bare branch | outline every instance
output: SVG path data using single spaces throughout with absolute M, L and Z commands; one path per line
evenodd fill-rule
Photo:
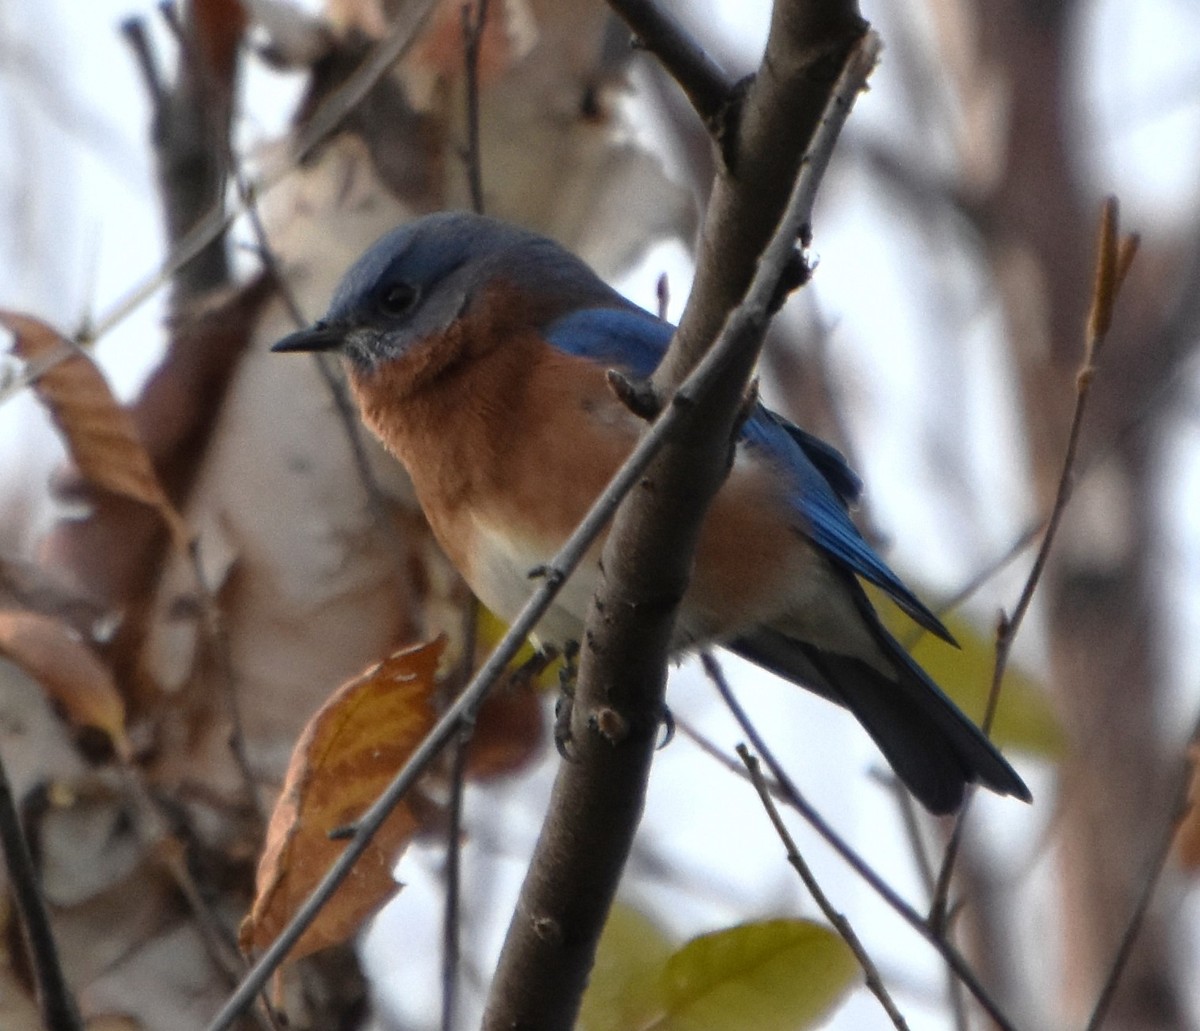
M 758 761 L 744 745 L 739 745 L 737 749 L 770 820 L 785 848 L 788 861 L 796 871 L 816 903 L 831 925 L 851 949 L 863 970 L 867 987 L 877 998 L 894 1026 L 902 1031 L 907 1031 L 908 1026 L 883 982 L 876 966 L 845 916 L 834 908 L 801 855 L 775 805 Z
M 1193 775 L 1193 763 L 1191 751 L 1200 741 L 1200 715 L 1197 715 L 1179 770 L 1172 796 L 1172 806 L 1160 840 L 1106 976 L 1086 1026 L 1086 1031 L 1098 1031 L 1104 1022 L 1155 891 L 1167 862 L 1181 822 L 1190 809 L 1189 790 Z
M 773 754 L 734 696 L 719 666 L 709 658 L 705 663 L 706 671 L 737 722 L 785 795 L 788 802 L 813 828 L 883 900 L 886 904 L 938 951 L 955 975 L 970 992 L 1001 1031 L 1015 1031 L 1014 1027 L 978 979 L 966 960 L 945 937 L 936 933 L 925 919 L 911 906 L 836 832 L 804 797 Z
M 3 761 L 0 756 L 0 840 L 14 900 L 29 951 L 33 978 L 42 1019 L 48 1031 L 82 1031 L 82 1025 L 76 1005 L 64 978 L 39 879 L 22 827 Z
M 674 17 L 652 0 L 609 0 L 609 5 L 634 31 L 636 44 L 653 53 L 680 86 L 705 124 L 715 132 L 733 96 L 736 84 Z
M 450 797 L 447 804 L 446 851 L 444 869 L 445 898 L 443 910 L 442 997 L 442 1031 L 453 1031 L 456 1019 L 458 986 L 461 961 L 460 942 L 461 904 L 461 853 L 462 815 L 468 754 L 473 728 L 471 724 L 465 724 L 453 746 L 449 774 Z M 468 684 L 476 659 L 476 642 L 478 634 L 479 601 L 470 597 L 465 607 L 462 620 L 462 653 L 453 678 L 453 687 L 457 689 Z
M 696 539 L 706 506 L 723 481 L 748 382 L 779 288 L 811 213 L 816 187 L 851 104 L 874 67 L 879 40 L 870 34 L 842 53 L 844 63 L 819 100 L 824 113 L 785 168 L 801 169 L 785 205 L 780 204 L 789 184 L 773 178 L 746 178 L 744 190 L 775 195 L 765 207 L 776 212 L 767 247 L 755 251 L 747 266 L 726 273 L 750 283 L 742 304 L 722 309 L 720 336 L 695 337 L 688 345 L 681 328 L 655 376 L 659 392 L 671 400 L 642 443 L 672 414 L 681 417 L 681 425 L 616 516 L 601 559 L 600 584 L 589 611 L 571 725 L 573 761 L 560 765 L 547 815 L 498 964 L 482 1026 L 489 1031 L 519 1027 L 569 1027 L 574 1019 L 601 933 L 637 826 L 663 708 L 667 655 L 671 646 L 676 608 L 686 586 Z M 767 56 L 795 66 L 792 38 L 768 43 Z M 712 299 L 694 291 L 687 310 L 710 309 Z M 707 233 L 742 233 L 742 225 L 708 223 Z M 755 97 L 758 104 L 778 101 L 769 90 Z M 719 239 L 709 237 L 709 246 L 728 259 Z
M 466 80 L 467 126 L 468 139 L 465 158 L 467 166 L 469 187 L 473 210 L 480 215 L 485 212 L 482 176 L 482 161 L 480 147 L 479 95 L 479 58 L 488 11 L 488 0 L 475 0 L 475 4 L 465 3 L 461 12 Z
M 1087 401 L 1096 370 L 1095 359 L 1106 338 L 1118 292 L 1137 250 L 1137 235 L 1121 238 L 1119 230 L 1117 199 L 1111 196 L 1105 201 L 1100 220 L 1098 252 L 1090 314 L 1087 322 L 1084 359 L 1076 378 L 1076 400 L 1054 501 L 1041 543 L 1012 615 L 1002 616 L 997 630 L 996 657 L 982 728 L 986 735 L 992 726 L 1011 649 L 1044 571 L 1074 483 L 1075 464 Z M 935 929 L 944 931 L 951 880 L 973 794 L 968 794 L 958 815 L 942 864 L 930 913 L 930 922 Z

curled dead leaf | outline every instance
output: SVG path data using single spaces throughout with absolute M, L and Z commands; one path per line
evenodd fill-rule
M 0 610 L 0 651 L 39 683 L 73 726 L 97 728 L 107 734 L 119 756 L 128 760 L 131 749 L 126 735 L 124 701 L 109 670 L 88 646 L 67 624 L 50 616 L 24 611 Z
M 345 847 L 342 840 L 330 840 L 330 832 L 355 821 L 375 799 L 431 729 L 436 719 L 437 668 L 445 642 L 441 639 L 401 651 L 341 687 L 308 723 L 294 750 L 281 795 L 270 820 L 264 852 L 259 864 L 254 905 L 240 929 L 240 944 L 245 952 L 261 950 L 273 941 Z M 402 850 L 421 824 L 408 803 L 400 802 L 332 898 L 289 953 L 289 962 L 348 939 L 397 890 L 392 870 Z
M 130 412 L 117 401 L 100 369 L 90 358 L 59 335 L 53 328 L 36 318 L 10 311 L 0 311 L 0 322 L 14 334 L 13 352 L 30 363 L 45 360 L 65 350 L 70 354 L 43 371 L 32 387 L 58 428 L 81 475 L 91 484 L 150 506 L 162 516 L 181 551 L 187 548 L 190 535 L 183 519 L 166 496 L 137 432 Z

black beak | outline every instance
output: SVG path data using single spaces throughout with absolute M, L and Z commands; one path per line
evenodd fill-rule
M 271 352 L 313 352 L 337 350 L 342 344 L 345 334 L 344 329 L 328 325 L 319 320 L 311 327 L 292 333 L 280 340 L 271 347 Z

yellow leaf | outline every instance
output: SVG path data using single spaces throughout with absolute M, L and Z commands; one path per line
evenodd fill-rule
M 922 633 L 910 649 L 912 657 L 970 718 L 978 724 L 985 714 L 995 663 L 995 639 L 980 633 L 972 623 L 955 612 L 943 617 L 943 622 L 961 646 L 957 649 L 929 633 Z M 1066 749 L 1066 736 L 1045 692 L 1039 684 L 1010 661 L 1003 681 L 999 705 L 990 736 L 999 746 L 1034 754 L 1047 759 L 1061 759 Z M 905 645 L 913 638 L 914 626 L 910 619 L 891 603 L 882 600 L 883 594 L 873 587 L 869 592 L 886 626 Z
M 669 958 L 660 976 L 664 1009 L 659 1018 L 640 1026 L 659 1031 L 797 1031 L 821 1023 L 858 980 L 859 967 L 849 947 L 832 930 L 805 920 L 775 920 L 743 925 L 695 938 Z
M 631 907 L 619 903 L 613 906 L 598 946 L 595 962 L 582 1003 L 578 1025 L 579 1031 L 633 1031 L 657 1017 L 663 1010 L 661 980 L 663 969 L 673 950 L 673 946 L 663 933 L 650 919 Z
M 341 687 L 310 720 L 294 750 L 281 795 L 271 819 L 257 875 L 255 904 L 241 927 L 240 942 L 246 953 L 271 943 L 345 847 L 345 841 L 329 839 L 329 832 L 355 821 L 376 798 L 428 733 L 435 721 L 436 672 L 445 641 L 441 639 L 401 651 Z M 398 805 L 332 898 L 288 954 L 292 961 L 347 939 L 397 890 L 392 870 L 401 852 L 420 825 L 417 816 L 405 802 Z

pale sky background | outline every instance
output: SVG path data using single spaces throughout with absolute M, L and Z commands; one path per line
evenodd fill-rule
M 125 0 L 0 3 L 0 135 L 9 159 L 0 166 L 0 304 L 42 315 L 69 333 L 87 319 L 103 319 L 132 287 L 152 275 L 164 255 L 146 137 L 147 103 L 133 63 L 115 28 L 122 17 L 138 12 L 154 23 L 154 3 Z M 937 476 L 909 444 L 931 419 L 928 336 L 938 330 L 899 277 L 928 246 L 852 169 L 834 169 L 817 220 L 818 279 L 801 303 L 815 303 L 836 328 L 831 344 L 841 387 L 853 401 L 858 470 L 867 482 L 873 515 L 896 542 L 889 558 L 935 597 L 969 579 L 978 554 L 1001 554 L 1029 518 L 995 307 L 985 302 L 964 330 L 962 354 L 973 384 L 957 410 L 977 473 L 969 549 L 946 546 L 946 527 L 963 514 L 947 507 Z M 1192 206 L 1200 183 L 1200 6 L 1185 0 L 1102 0 L 1085 22 L 1088 53 L 1080 63 L 1079 93 L 1089 124 L 1091 176 L 1121 197 L 1124 225 L 1152 233 Z M 749 790 L 679 739 L 656 762 L 646 817 L 658 864 L 673 876 L 669 893 L 642 884 L 633 898 L 681 938 L 733 922 L 783 912 L 813 914 Z M 880 762 L 864 735 L 831 706 L 770 678 L 752 676 L 753 707 L 799 780 L 906 896 L 921 898 L 892 802 L 865 774 Z M 819 879 L 868 944 L 914 1028 L 941 1028 L 944 978 L 939 960 L 795 820 L 790 823 Z M 529 777 L 517 809 L 506 808 L 503 826 L 487 819 L 501 789 L 470 790 L 465 875 L 468 932 L 494 952 L 541 813 L 554 760 Z M 1180 726 L 1189 725 L 1200 693 L 1200 536 L 1190 502 L 1200 491 L 1200 429 L 1192 418 L 1169 448 L 1164 490 L 1173 519 L 1164 529 L 1177 642 Z M 441 850 L 416 850 L 401 863 L 408 886 L 372 934 L 370 958 L 402 1013 L 434 1013 L 439 896 L 435 875 Z M 1030 879 L 1029 908 L 1013 916 L 1037 947 L 1038 977 L 1052 985 L 1057 972 L 1037 900 L 1050 898 L 1052 872 L 1036 850 L 1050 810 L 987 798 L 976 811 L 1006 868 Z M 24 518 L 12 497 L 35 495 L 62 451 L 36 404 L 25 394 L 0 405 L 0 519 Z M 161 351 L 161 294 L 129 316 L 99 343 L 97 354 L 122 394 L 130 397 Z M 243 143 L 275 135 L 285 122 L 297 84 L 249 61 Z M 912 128 L 885 60 L 851 120 L 851 132 L 904 135 Z M 737 741 L 708 685 L 689 668 L 673 678 L 671 708 L 727 746 Z M 669 270 L 676 313 L 686 294 L 687 260 L 679 245 L 665 245 L 619 284 L 638 301 L 653 308 L 655 275 Z M 748 69 L 758 55 L 766 7 L 729 0 L 718 5 Z M 829 1025 L 846 1030 L 888 1027 L 875 999 L 860 990 Z M 1023 571 L 999 578 L 974 609 L 985 619 L 1015 598 Z M 963 263 L 931 254 L 917 275 L 956 278 L 965 293 L 976 287 Z M 1036 615 L 1021 640 L 1021 657 L 1035 669 L 1041 659 Z M 863 3 L 887 42 L 894 5 Z M 1045 770 L 1019 762 L 1038 797 L 1052 799 Z M 930 161 L 951 161 L 948 141 L 931 140 Z M 642 853 L 634 868 L 645 875 L 650 859 Z

